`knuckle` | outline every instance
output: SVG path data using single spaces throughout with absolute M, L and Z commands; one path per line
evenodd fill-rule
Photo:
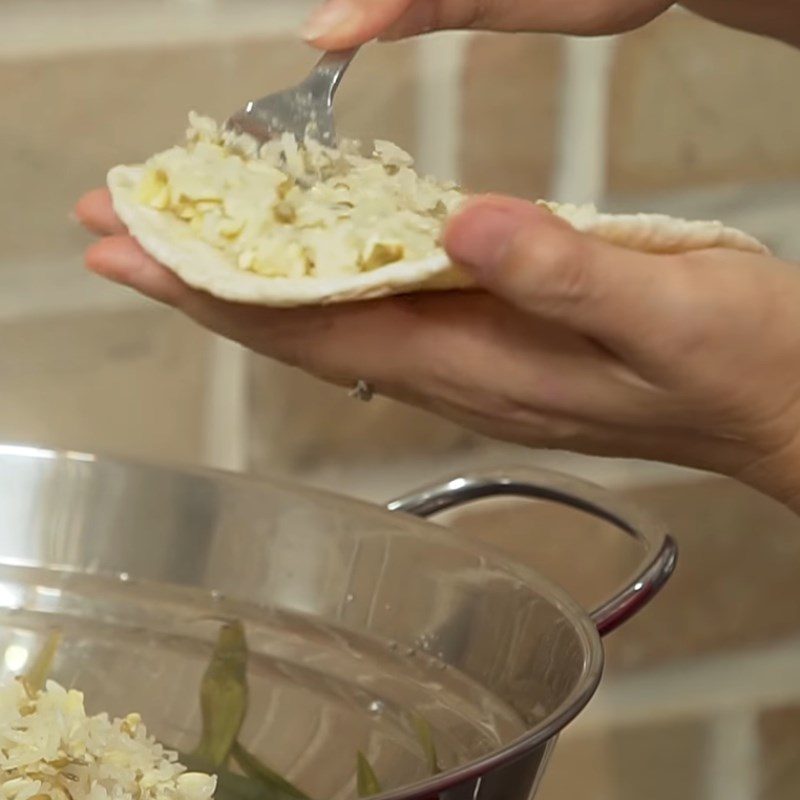
M 684 368 L 691 364 L 696 358 L 708 348 L 711 332 L 708 325 L 704 323 L 702 319 L 687 320 L 672 330 L 669 335 L 655 341 L 655 348 L 661 351 L 662 358 L 671 361 L 675 366 Z
M 581 448 L 585 442 L 586 436 L 583 425 L 579 421 L 567 418 L 555 418 L 550 417 L 547 421 L 547 425 L 543 432 L 543 436 L 546 437 L 546 443 L 551 447 L 563 449 Z
M 714 308 L 716 301 L 710 301 L 707 293 L 698 286 L 696 268 L 703 265 L 691 254 L 687 254 L 669 263 L 669 271 L 659 283 L 659 307 L 665 311 L 665 319 L 672 322 L 665 330 L 663 326 L 663 320 L 655 319 L 652 324 L 660 326 L 654 333 L 662 332 L 652 337 L 653 345 L 663 359 L 669 360 L 676 366 L 690 363 L 707 349 L 715 334 L 715 322 L 719 318 Z
M 472 0 L 467 4 L 463 13 L 464 17 L 461 23 L 460 27 L 471 28 L 476 28 L 484 26 L 490 22 L 496 11 L 496 4 L 495 0 Z M 439 27 L 444 27 L 447 21 L 444 15 L 443 4 L 437 3 L 432 4 L 435 10 L 436 22 Z
M 569 305 L 586 300 L 591 294 L 593 288 L 589 266 L 589 249 L 581 236 L 561 231 L 541 231 L 535 230 L 519 235 L 509 244 L 505 265 L 506 279 L 515 285 L 516 289 L 533 295 L 549 303 Z

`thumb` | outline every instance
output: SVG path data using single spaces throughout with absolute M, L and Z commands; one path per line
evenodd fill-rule
M 673 5 L 674 0 L 638 0 L 634 2 L 610 4 L 620 9 L 603 10 L 610 3 L 597 0 L 563 2 L 551 0 L 324 0 L 323 4 L 312 14 L 303 32 L 304 38 L 317 47 L 329 50 L 349 48 L 377 37 L 396 39 L 436 30 L 455 29 L 480 29 L 485 30 L 559 32 L 585 35 L 618 32 L 642 25 Z
M 583 28 L 581 18 L 586 17 L 591 28 L 596 13 L 581 11 L 582 4 L 567 3 L 511 2 L 507 0 L 326 0 L 312 13 L 302 32 L 305 39 L 317 47 L 330 50 L 343 49 L 362 44 L 376 37 L 391 40 L 404 38 L 423 33 L 451 29 L 477 29 L 515 31 L 522 30 L 579 30 Z M 673 0 L 661 0 L 666 4 Z M 562 5 L 568 8 L 559 10 Z
M 415 0 L 382 0 L 378 2 L 371 0 L 326 0 L 309 17 L 302 29 L 303 38 L 319 48 L 330 50 L 344 49 L 361 44 L 381 35 L 403 17 L 410 8 L 415 4 Z
M 616 246 L 577 231 L 545 208 L 517 199 L 490 196 L 474 198 L 450 221 L 445 234 L 445 246 L 451 258 L 472 273 L 479 284 L 516 306 L 540 317 L 561 323 L 614 346 L 635 347 L 640 332 L 666 313 L 660 303 L 669 292 L 673 271 L 665 268 L 668 257 L 641 253 Z

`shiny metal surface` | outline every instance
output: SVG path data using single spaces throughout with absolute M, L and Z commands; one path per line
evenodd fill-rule
M 559 731 L 578 714 L 596 689 L 603 665 L 600 638 L 588 615 L 555 585 L 493 552 L 469 545 L 442 527 L 362 503 L 277 481 L 263 482 L 211 471 L 183 471 L 96 458 L 91 455 L 0 445 L 0 671 L 8 673 L 25 660 L 54 625 L 65 635 L 54 678 L 85 691 L 90 709 L 120 714 L 139 710 L 155 734 L 169 745 L 188 750 L 200 730 L 197 689 L 221 617 L 237 616 L 245 622 L 250 650 L 250 711 L 243 734 L 247 746 L 317 800 L 355 797 L 355 751 L 367 752 L 390 800 L 526 800 L 532 796 Z M 504 491 L 554 499 L 613 520 L 649 543 L 651 565 L 661 564 L 660 578 L 647 584 L 655 592 L 672 567 L 653 555 L 664 535 L 598 490 L 545 472 L 529 478 L 510 474 L 458 479 L 391 504 L 393 510 L 425 514 L 470 499 Z M 431 725 L 444 771 L 431 779 L 408 718 L 421 713 Z M 637 608 L 648 596 L 631 587 Z
M 419 490 L 389 503 L 388 510 L 408 513 L 424 518 L 482 499 L 504 496 L 549 500 L 587 513 L 609 522 L 642 545 L 643 553 L 642 560 L 622 586 L 613 596 L 590 614 L 600 634 L 606 635 L 638 613 L 661 588 L 674 571 L 677 559 L 677 546 L 660 522 L 647 516 L 638 508 L 587 482 L 564 475 L 527 468 L 459 476 Z
M 334 146 L 337 142 L 333 114 L 333 102 L 335 94 L 347 69 L 360 48 L 354 48 L 345 51 L 329 52 L 323 55 L 307 78 L 297 86 L 249 102 L 230 117 L 226 124 L 230 128 L 250 135 L 260 142 L 266 142 L 285 132 L 292 133 L 300 143 L 308 136 L 328 146 Z

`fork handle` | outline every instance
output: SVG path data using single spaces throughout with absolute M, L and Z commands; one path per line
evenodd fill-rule
M 332 99 L 341 82 L 344 74 L 361 47 L 355 47 L 347 50 L 326 52 L 317 63 L 310 78 L 315 82 L 324 80 L 325 84 L 330 87 L 328 97 Z

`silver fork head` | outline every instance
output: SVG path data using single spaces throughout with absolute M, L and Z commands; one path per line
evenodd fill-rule
M 293 134 L 299 143 L 308 136 L 327 146 L 335 146 L 337 140 L 333 114 L 333 100 L 345 72 L 360 48 L 354 48 L 346 51 L 328 52 L 321 58 L 307 78 L 297 86 L 247 103 L 227 120 L 226 127 L 240 133 L 245 133 L 256 139 L 261 144 L 288 132 Z

